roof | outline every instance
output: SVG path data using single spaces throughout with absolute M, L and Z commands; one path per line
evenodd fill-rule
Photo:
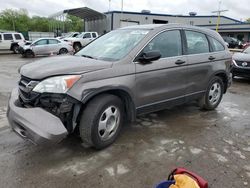
M 181 15 L 164 14 L 152 13 L 145 13 L 137 12 L 121 11 L 111 11 L 103 13 L 106 14 L 110 14 L 117 13 L 122 14 L 120 13 L 127 14 L 143 15 L 147 16 L 151 15 L 152 16 L 164 16 L 175 17 L 190 18 L 190 17 L 195 18 L 211 18 L 216 17 L 216 18 L 219 16 L 215 15 L 203 15 L 197 16 Z M 242 21 L 235 19 L 225 16 L 221 16 L 221 18 L 223 18 L 231 20 L 235 22 L 242 23 Z
M 81 8 L 68 9 L 63 11 L 63 13 L 67 13 L 67 14 L 79 17 L 85 20 L 98 19 L 107 17 L 106 16 L 106 15 L 95 10 L 91 9 L 87 7 L 79 7 Z

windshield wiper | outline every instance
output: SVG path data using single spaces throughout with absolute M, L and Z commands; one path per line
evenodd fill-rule
M 93 57 L 88 55 L 82 55 L 80 56 L 92 59 L 97 59 Z

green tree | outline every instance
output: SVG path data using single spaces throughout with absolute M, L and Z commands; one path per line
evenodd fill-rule
M 9 9 L 4 9 L 0 14 L 0 29 L 9 30 L 19 31 L 23 31 L 27 30 L 29 26 L 28 26 L 30 19 L 26 10 L 24 9 L 17 10 Z

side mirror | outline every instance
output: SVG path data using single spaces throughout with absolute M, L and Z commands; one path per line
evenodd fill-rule
M 151 51 L 142 53 L 137 59 L 138 60 L 141 62 L 148 62 L 155 61 L 159 59 L 160 59 L 161 55 L 160 51 L 156 51 L 158 50 L 154 51 Z

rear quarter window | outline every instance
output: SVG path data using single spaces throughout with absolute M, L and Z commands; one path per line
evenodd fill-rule
M 213 52 L 224 51 L 225 49 L 224 45 L 216 39 L 212 37 L 208 36 L 212 49 Z

